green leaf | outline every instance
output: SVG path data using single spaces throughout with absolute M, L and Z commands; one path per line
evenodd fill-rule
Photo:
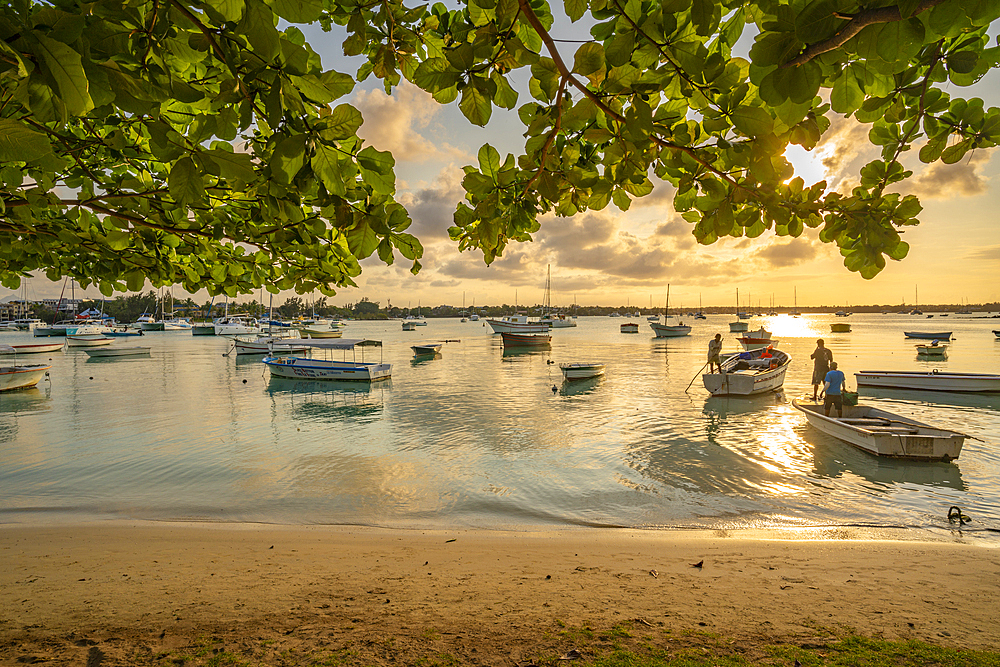
M 89 83 L 79 53 L 67 45 L 52 39 L 36 30 L 30 32 L 37 44 L 36 54 L 43 72 L 50 77 L 60 98 L 68 113 L 74 116 L 82 116 L 95 107 L 88 91 Z
M 20 121 L 7 118 L 0 118 L 0 163 L 13 162 L 32 162 L 52 153 L 52 149 L 47 136 L 30 128 Z
M 414 75 L 413 82 L 422 89 L 432 93 L 454 86 L 459 81 L 460 73 L 446 58 L 431 58 L 422 62 L 417 68 Z
M 379 151 L 369 146 L 362 150 L 357 157 L 359 167 L 364 181 L 373 188 L 376 193 L 390 195 L 395 192 L 394 159 L 391 153 Z
M 173 165 L 168 178 L 168 188 L 172 197 L 180 204 L 189 204 L 200 201 L 205 195 L 204 183 L 200 172 L 194 162 L 188 155 L 180 159 Z
M 603 46 L 597 43 L 589 42 L 584 44 L 576 51 L 574 63 L 573 72 L 586 76 L 605 69 L 605 62 Z
M 347 185 L 339 163 L 339 152 L 335 149 L 326 146 L 322 144 L 317 144 L 311 162 L 313 170 L 319 177 L 324 186 L 329 193 L 343 197 L 347 195 Z
M 274 16 L 270 8 L 258 0 L 248 0 L 239 28 L 245 33 L 256 54 L 270 62 L 280 53 L 280 36 L 274 24 Z
M 500 167 L 500 156 L 498 151 L 489 144 L 485 144 L 479 149 L 478 156 L 481 172 L 485 175 L 491 178 L 493 182 L 497 182 L 497 178 Z
M 202 154 L 217 165 L 223 178 L 234 180 L 242 187 L 256 178 L 253 161 L 249 154 L 229 152 L 224 150 L 215 149 L 206 151 Z
M 760 107 L 755 106 L 741 105 L 731 113 L 730 117 L 733 125 L 745 135 L 752 138 L 772 133 L 774 128 L 774 120 L 767 111 Z
M 376 233 L 369 225 L 362 221 L 349 230 L 347 236 L 348 246 L 352 254 L 359 259 L 363 259 L 369 257 L 378 247 L 380 239 Z
M 564 5 L 566 13 L 572 22 L 578 21 L 586 12 L 588 5 L 587 0 L 566 0 Z
M 228 21 L 236 22 L 240 20 L 243 15 L 245 5 L 244 0 L 205 0 L 205 3 L 210 6 Z
M 492 105 L 491 100 L 482 93 L 475 87 L 470 85 L 465 87 L 462 91 L 462 98 L 459 104 L 460 109 L 468 120 L 474 124 L 480 126 L 485 126 L 488 122 L 491 116 L 492 110 Z
M 318 19 L 322 13 L 323 9 L 323 4 L 321 0 L 273 0 L 272 6 L 274 10 L 278 15 L 291 23 L 310 23 Z
M 279 140 L 269 162 L 273 176 L 279 183 L 290 184 L 305 162 L 305 135 L 292 135 L 283 137 Z

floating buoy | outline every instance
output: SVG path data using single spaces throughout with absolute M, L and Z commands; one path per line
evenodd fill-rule
M 558 389 L 556 385 L 553 385 L 552 387 L 552 391 L 553 393 L 557 393 L 558 391 Z

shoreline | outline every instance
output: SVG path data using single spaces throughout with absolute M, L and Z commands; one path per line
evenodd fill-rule
M 0 526 L 0 664 L 21 664 L 32 656 L 62 664 L 85 664 L 95 646 L 110 664 L 129 664 L 127 655 L 171 653 L 209 638 L 216 646 L 278 646 L 303 651 L 336 648 L 361 652 L 371 664 L 408 663 L 444 652 L 468 663 L 506 665 L 546 652 L 569 651 L 566 628 L 591 628 L 600 633 L 625 623 L 660 638 L 671 633 L 714 633 L 738 639 L 823 639 L 846 629 L 888 639 L 917 639 L 941 645 L 977 649 L 1000 647 L 994 607 L 1000 593 L 1000 551 L 948 537 L 934 539 L 905 530 L 879 530 L 881 538 L 862 528 L 797 529 L 798 538 L 777 538 L 772 531 L 584 529 L 514 531 L 389 529 L 348 526 L 116 521 L 70 526 Z M 377 657 L 390 639 L 395 659 Z

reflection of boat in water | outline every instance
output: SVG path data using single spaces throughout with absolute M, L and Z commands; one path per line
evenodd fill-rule
M 443 355 L 440 353 L 426 353 L 424 354 L 415 354 L 411 359 L 411 366 L 415 366 L 419 365 L 428 361 L 435 360 L 443 358 Z
M 582 395 L 594 392 L 602 383 L 604 379 L 603 375 L 591 377 L 585 379 L 569 381 L 564 381 L 558 392 L 560 396 Z
M 879 457 L 873 456 L 853 447 L 844 447 L 841 441 L 825 434 L 817 434 L 813 446 L 813 474 L 826 479 L 836 479 L 852 475 L 885 487 L 909 484 L 931 487 L 940 487 L 961 491 L 967 490 L 959 466 L 953 462 L 931 462 Z
M 36 386 L 15 391 L 5 392 L 0 396 L 0 416 L 8 414 L 27 414 L 49 410 L 51 406 L 50 395 L 50 387 L 46 386 L 44 390 Z
M 391 387 L 391 379 L 375 384 L 333 380 L 313 381 L 284 378 L 272 376 L 265 390 L 273 398 L 281 398 L 289 402 L 292 415 L 297 419 L 302 421 L 341 422 L 346 419 L 380 418 L 383 409 L 382 392 Z

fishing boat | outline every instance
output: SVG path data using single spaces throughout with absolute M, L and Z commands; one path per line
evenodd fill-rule
M 775 345 L 780 342 L 776 339 L 772 339 L 772 333 L 762 327 L 757 330 L 752 332 L 748 332 L 743 336 L 737 338 L 744 350 L 753 350 L 765 347 L 769 345 Z
M 966 435 L 946 429 L 937 428 L 887 411 L 864 405 L 852 406 L 844 405 L 842 417 L 825 416 L 822 404 L 805 403 L 793 398 L 793 406 L 804 413 L 810 426 L 860 449 L 879 456 L 928 461 L 948 461 L 959 457 Z
M 604 374 L 606 365 L 602 363 L 586 362 L 574 362 L 572 363 L 561 363 L 559 366 L 566 380 L 575 380 L 586 379 L 600 376 Z
M 847 333 L 851 332 L 851 325 L 847 323 L 831 323 L 830 327 L 832 333 Z
M 502 341 L 504 347 L 539 347 L 551 345 L 551 335 L 547 333 L 525 333 L 501 332 Z
M 721 373 L 709 373 L 702 376 L 705 388 L 714 396 L 731 395 L 755 395 L 781 388 L 791 359 L 785 352 L 768 347 L 741 352 L 731 356 L 722 363 Z
M 1000 375 L 992 374 L 960 373 L 940 372 L 935 369 L 931 371 L 863 371 L 855 373 L 857 386 L 901 389 L 924 390 L 952 392 L 989 393 L 1000 392 Z
M 110 358 L 132 356 L 149 356 L 151 347 L 130 347 L 116 348 L 106 347 L 95 349 L 84 349 L 85 353 L 90 357 L 95 358 Z
M 43 364 L 17 364 L 15 356 L 15 362 L 8 365 L 0 365 L 0 391 L 9 391 L 34 387 L 47 373 L 51 369 L 51 365 Z M 11 346 L 0 345 L 0 354 L 17 354 Z
M 63 342 L 58 343 L 28 344 L 9 345 L 0 346 L 0 356 L 32 354 L 49 353 L 61 350 L 63 347 Z
M 620 329 L 621 333 L 638 333 L 639 327 L 637 323 L 625 323 L 620 325 Z M 658 320 L 658 315 L 656 319 Z
M 309 348 L 305 345 L 300 344 L 301 336 L 298 330 L 292 329 L 273 332 L 269 334 L 262 334 L 256 335 L 250 334 L 231 337 L 233 341 L 234 349 L 237 355 L 259 355 L 268 353 L 272 344 L 280 343 L 283 352 L 296 353 L 304 352 Z
M 936 339 L 929 344 L 920 344 L 915 346 L 918 356 L 943 359 L 947 357 L 947 345 L 941 345 Z
M 927 339 L 950 340 L 953 332 L 930 332 L 908 331 L 904 331 L 904 337 L 916 339 Z
M 384 363 L 381 359 L 378 363 L 364 361 L 364 347 L 382 347 L 382 341 L 361 339 L 310 340 L 296 341 L 294 345 L 302 344 L 310 348 L 324 350 L 329 354 L 336 349 L 344 352 L 344 359 L 340 361 L 294 356 L 286 353 L 283 342 L 272 343 L 272 351 L 263 360 L 273 377 L 314 380 L 345 380 L 371 382 L 391 378 L 391 364 Z M 362 350 L 362 361 L 357 361 L 357 348 Z M 352 351 L 353 355 L 352 361 L 346 359 L 346 351 Z
M 411 321 L 404 321 L 402 324 L 402 331 L 416 331 L 416 323 Z
M 668 284 L 665 303 L 664 316 L 664 322 L 650 322 L 650 326 L 656 337 L 680 337 L 689 335 L 691 331 L 691 327 L 680 321 L 675 325 L 667 324 L 667 320 L 670 318 L 669 309 L 669 294 L 670 288 Z
M 439 353 L 443 345 L 441 342 L 429 342 L 411 346 L 414 356 L 422 356 L 433 355 Z
M 548 323 L 537 321 L 529 321 L 526 315 L 510 315 L 504 316 L 499 319 L 488 318 L 486 321 L 495 333 L 501 334 L 506 333 L 533 334 L 535 333 L 544 334 L 549 332 L 551 328 Z

